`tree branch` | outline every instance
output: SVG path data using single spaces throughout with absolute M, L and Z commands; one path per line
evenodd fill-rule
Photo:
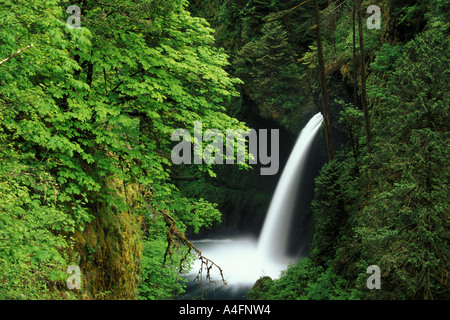
M 223 274 L 223 270 L 215 263 L 211 260 L 203 256 L 200 250 L 194 246 L 176 226 L 176 220 L 163 210 L 161 212 L 168 228 L 167 233 L 167 239 L 168 243 L 164 257 L 163 267 L 165 265 L 168 255 L 171 260 L 172 256 L 172 249 L 179 246 L 181 244 L 188 246 L 188 251 L 185 256 L 181 259 L 180 263 L 180 267 L 179 271 L 182 272 L 183 268 L 182 264 L 187 258 L 187 257 L 193 249 L 201 261 L 201 265 L 198 273 L 195 279 L 202 283 L 203 271 L 206 270 L 206 279 L 212 282 L 211 275 L 211 270 L 214 266 L 219 270 L 221 277 L 222 281 L 225 285 L 227 284 Z
M 32 43 L 26 47 L 19 49 L 18 51 L 7 58 L 1 61 L 0 60 L 0 65 L 2 65 L 4 63 L 17 56 L 23 51 L 28 49 L 34 46 Z
M 303 5 L 313 0 L 306 0 L 297 5 L 289 10 L 286 10 L 282 12 L 279 16 L 273 18 L 269 18 L 267 21 L 269 22 L 277 20 L 282 18 L 289 14 L 290 14 L 298 8 Z

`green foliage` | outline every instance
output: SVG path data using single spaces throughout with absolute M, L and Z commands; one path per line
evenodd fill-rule
M 258 0 L 241 3 L 226 1 L 195 1 L 195 9 L 218 17 L 213 20 L 219 45 L 225 45 L 231 57 L 215 46 L 214 31 L 206 20 L 190 15 L 187 0 L 83 1 L 81 29 L 67 28 L 67 1 L 22 1 L 0 0 L 0 239 L 0 299 L 78 298 L 83 299 L 169 299 L 185 290 L 178 273 L 179 267 L 190 268 L 185 248 L 172 249 L 170 257 L 162 268 L 168 242 L 163 212 L 174 218 L 178 231 L 197 233 L 222 219 L 215 201 L 223 206 L 228 198 L 236 198 L 243 207 L 249 204 L 238 189 L 204 187 L 214 178 L 230 172 L 207 164 L 176 168 L 170 160 L 173 130 L 181 127 L 193 131 L 193 121 L 202 120 L 204 127 L 220 129 L 246 128 L 246 124 L 229 116 L 227 110 L 239 115 L 256 113 L 275 120 L 295 133 L 299 131 L 304 117 L 314 109 L 313 98 L 317 92 L 311 6 L 305 5 L 291 10 L 299 1 Z M 265 282 L 257 296 L 269 299 L 443 299 L 449 297 L 448 273 L 450 261 L 448 208 L 449 82 L 448 0 L 405 1 L 384 1 L 382 30 L 363 29 L 367 55 L 371 60 L 368 81 L 374 152 L 367 154 L 360 110 L 342 93 L 336 96 L 341 122 L 351 140 L 352 150 L 344 148 L 335 161 L 326 164 L 317 179 L 313 206 L 316 229 L 311 255 L 287 269 L 279 280 Z M 352 28 L 348 28 L 352 6 L 350 1 L 335 14 L 322 17 L 327 76 L 340 72 L 346 81 L 352 82 Z M 82 291 L 68 294 L 65 284 L 67 265 L 81 265 L 83 278 Z M 367 291 L 365 269 L 372 264 L 381 266 L 383 290 Z M 197 180 L 187 188 L 180 183 L 182 179 Z M 243 78 L 245 83 L 230 75 L 227 70 Z M 239 101 L 238 86 L 245 95 Z M 256 191 L 252 202 L 262 196 Z
M 289 266 L 287 270 L 282 272 L 281 278 L 273 281 L 264 281 L 264 286 L 259 287 L 255 285 L 249 293 L 249 297 L 256 297 L 260 299 L 279 300 L 340 300 L 349 299 L 351 294 L 348 289 L 348 282 L 341 277 L 335 274 L 329 269 L 325 269 L 316 265 L 308 258 L 302 258 L 299 262 L 293 265 Z
M 179 275 L 180 267 L 180 263 L 184 272 L 189 271 L 191 259 L 182 260 L 186 254 L 186 249 L 179 248 L 179 251 L 173 253 L 170 263 L 166 263 L 162 269 L 164 257 L 167 245 L 166 239 L 161 236 L 165 229 L 164 223 L 159 219 L 149 221 L 149 226 L 148 235 L 145 240 L 144 244 L 141 267 L 140 283 L 139 288 L 138 299 L 145 300 L 151 300 L 170 299 L 183 293 L 187 280 Z
M 193 128 L 193 121 L 201 120 L 205 126 L 221 129 L 246 128 L 244 124 L 224 113 L 224 105 L 238 95 L 234 87 L 240 80 L 230 77 L 224 69 L 228 64 L 226 55 L 214 46 L 213 31 L 204 19 L 193 17 L 185 10 L 186 1 L 147 0 L 129 1 L 83 1 L 81 28 L 67 28 L 66 1 L 5 1 L 1 3 L 0 57 L 9 59 L 0 65 L 0 128 L 1 138 L 0 207 L 2 231 L 0 284 L 2 297 L 17 298 L 22 294 L 29 298 L 46 298 L 52 291 L 64 290 L 64 282 L 57 287 L 68 263 L 81 264 L 84 281 L 80 298 L 135 298 L 143 246 L 144 272 L 161 262 L 153 254 L 152 247 L 161 249 L 165 241 L 163 228 L 154 229 L 159 241 L 147 241 L 138 236 L 141 216 L 166 211 L 179 221 L 179 226 L 191 225 L 196 232 L 221 218 L 215 205 L 202 199 L 188 199 L 182 196 L 172 180 L 179 168 L 173 167 L 170 158 L 172 143 L 170 136 L 176 128 Z M 210 164 L 193 168 L 199 177 L 215 174 Z M 161 289 L 148 285 L 141 297 L 161 297 Z M 167 274 L 174 275 L 177 270 L 168 266 Z M 144 275 L 147 284 L 156 278 Z M 32 46 L 16 55 L 11 55 L 31 44 Z
M 311 259 L 316 263 L 323 266 L 334 257 L 337 245 L 335 241 L 341 233 L 347 219 L 347 214 L 345 208 L 343 184 L 341 180 L 342 172 L 337 161 L 332 161 L 323 167 L 320 174 L 316 180 L 316 187 L 314 195 L 315 197 L 312 203 L 312 208 L 314 212 L 315 226 L 315 236 L 313 240 L 313 248 L 310 255 Z
M 267 300 L 268 296 L 268 292 L 272 286 L 273 285 L 273 281 L 270 277 L 266 276 L 259 278 L 255 283 L 249 292 L 247 296 L 248 301 L 249 300 Z
M 0 299 L 43 299 L 58 298 L 57 291 L 61 284 L 65 283 L 67 263 L 67 255 L 65 251 L 70 248 L 70 242 L 66 234 L 73 231 L 75 223 L 69 215 L 53 204 L 49 196 L 49 201 L 45 201 L 45 186 L 50 185 L 48 180 L 41 184 L 33 183 L 34 187 L 22 185 L 21 180 L 37 178 L 35 169 L 20 164 L 18 155 L 1 140 L 0 157 L 1 162 L 0 171 L 0 216 L 0 275 Z M 7 159 L 6 153 L 11 158 Z M 44 186 L 44 190 L 38 189 Z
M 162 258 L 164 255 L 166 244 L 164 240 L 158 241 L 146 241 L 143 253 L 143 260 L 141 264 L 142 271 L 141 272 L 142 281 L 139 287 L 138 299 L 143 300 L 163 300 L 170 299 L 183 293 L 187 280 L 178 274 L 178 270 L 176 264 L 181 257 L 175 260 L 173 264 L 163 268 L 161 268 L 163 262 Z
M 368 92 L 372 107 L 371 114 L 373 129 L 373 152 L 369 155 L 366 148 L 360 148 L 356 153 L 347 146 L 338 154 L 337 158 L 324 166 L 316 180 L 315 198 L 312 205 L 315 222 L 315 234 L 309 257 L 292 266 L 277 280 L 258 295 L 269 299 L 448 299 L 450 292 L 448 273 L 450 266 L 450 250 L 448 242 L 450 235 L 448 185 L 450 174 L 448 166 L 448 146 L 450 142 L 448 127 L 450 120 L 450 97 L 447 89 L 450 78 L 448 67 L 450 57 L 448 35 L 442 31 L 442 25 L 437 26 L 430 20 L 431 27 L 404 44 L 384 44 L 376 54 L 372 66 L 374 72 L 369 77 Z M 343 107 L 340 121 L 347 127 L 353 138 L 352 145 L 364 146 L 361 111 L 344 101 L 338 101 Z M 381 271 L 381 290 L 369 290 L 366 285 L 367 277 L 366 270 L 369 265 L 378 265 Z
M 235 62 L 237 74 L 248 84 L 248 93 L 253 100 L 258 103 L 262 117 L 281 117 L 283 113 L 292 111 L 299 105 L 298 98 L 298 94 L 301 89 L 301 70 L 294 60 L 294 53 L 288 41 L 288 34 L 280 22 L 277 21 L 264 25 L 261 31 L 263 36 L 257 41 L 248 42 L 241 50 Z
M 381 102 L 373 109 L 380 119 L 377 127 L 378 149 L 374 164 L 377 168 L 372 174 L 379 182 L 364 212 L 380 217 L 371 223 L 364 221 L 368 228 L 361 231 L 361 239 L 367 239 L 366 248 L 378 247 L 372 255 L 384 263 L 386 281 L 392 285 L 384 291 L 386 296 L 429 299 L 448 296 L 449 289 L 443 279 L 449 267 L 450 259 L 447 239 L 450 233 L 448 223 L 448 193 L 445 186 L 450 174 L 447 166 L 449 135 L 447 127 L 450 120 L 449 104 L 450 98 L 448 91 L 441 86 L 450 80 L 449 74 L 445 71 L 450 59 L 448 37 L 437 30 L 428 30 L 405 45 L 402 58 L 396 62 L 394 71 L 387 82 L 384 92 L 375 89 L 374 93 Z M 390 108 L 394 103 L 396 108 L 394 113 Z
M 328 269 L 322 273 L 318 272 L 319 276 L 315 282 L 309 282 L 305 291 L 307 293 L 300 296 L 300 300 L 346 300 L 352 298 L 351 293 L 348 292 L 348 282 L 340 276 L 332 272 L 331 269 Z
M 396 45 L 394 46 L 386 42 L 380 49 L 377 53 L 376 59 L 371 65 L 371 66 L 375 72 L 379 72 L 388 75 L 394 71 L 395 71 L 395 63 L 403 57 L 402 52 L 402 45 Z
M 314 282 L 317 278 L 323 269 L 320 267 L 316 267 L 309 258 L 302 258 L 297 264 L 290 266 L 287 270 L 282 272 L 280 279 L 276 281 L 270 290 L 274 293 L 273 298 L 277 300 L 293 300 L 300 299 L 308 286 L 309 282 Z
M 312 6 L 303 6 L 292 12 L 289 11 L 299 3 L 295 1 L 261 0 L 255 1 L 236 2 L 219 0 L 209 1 L 196 0 L 191 2 L 191 7 L 201 15 L 208 17 L 216 31 L 217 45 L 225 47 L 230 55 L 231 65 L 227 68 L 234 74 L 245 81 L 240 88 L 243 94 L 243 99 L 234 101 L 228 106 L 229 110 L 238 116 L 245 117 L 249 112 L 256 113 L 260 116 L 274 120 L 292 132 L 298 133 L 301 129 L 304 116 L 312 113 L 313 106 L 309 80 L 304 77 L 304 66 L 296 62 L 311 44 L 315 33 L 311 30 Z

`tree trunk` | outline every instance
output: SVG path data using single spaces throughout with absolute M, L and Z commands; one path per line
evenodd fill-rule
M 353 46 L 353 70 L 354 88 L 353 92 L 354 108 L 358 108 L 358 87 L 357 68 L 358 64 L 357 60 L 356 49 L 356 32 L 355 28 L 356 22 L 356 0 L 353 3 L 352 20 L 352 24 Z
M 366 88 L 365 58 L 364 47 L 363 35 L 362 18 L 363 20 L 362 13 L 361 4 L 362 0 L 357 0 L 358 24 L 359 33 L 360 55 L 360 65 L 361 87 L 361 99 L 364 115 L 365 127 L 367 143 L 368 148 L 368 152 L 371 153 L 371 148 L 370 144 L 371 140 L 370 131 L 370 122 L 368 110 L 368 106 Z
M 336 23 L 336 15 L 332 8 L 334 0 L 328 0 L 328 4 L 331 11 L 330 16 L 331 14 L 330 21 L 331 19 L 330 26 L 332 37 L 332 42 L 334 51 L 336 54 L 336 39 L 335 35 Z
M 356 5 L 355 1 L 353 2 L 352 19 L 352 25 L 353 47 L 353 75 L 354 83 L 353 94 L 353 98 L 354 108 L 358 110 L 358 86 L 357 67 L 358 65 L 356 51 Z M 354 140 L 355 144 L 354 149 L 354 156 L 356 160 L 359 156 L 359 140 L 358 135 L 356 135 Z
M 325 75 L 325 69 L 323 56 L 321 36 L 320 23 L 319 15 L 318 0 L 314 0 L 314 10 L 316 29 L 317 44 L 317 48 L 319 68 L 319 78 L 322 95 L 323 114 L 324 118 L 326 138 L 327 148 L 329 160 L 332 160 L 334 157 L 334 151 L 330 124 L 329 109 L 328 102 L 327 89 Z

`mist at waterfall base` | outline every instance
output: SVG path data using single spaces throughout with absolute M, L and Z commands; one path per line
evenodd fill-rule
M 313 195 L 314 178 L 324 160 L 316 158 L 318 153 L 311 148 L 323 121 L 322 113 L 318 113 L 308 122 L 301 132 L 284 167 L 273 196 L 259 237 L 240 237 L 229 239 L 206 239 L 191 241 L 202 253 L 206 257 L 221 267 L 227 285 L 223 284 L 219 270 L 215 266 L 211 270 L 212 283 L 205 278 L 206 273 L 204 269 L 201 288 L 198 279 L 194 281 L 201 267 L 199 259 L 192 267 L 192 271 L 185 276 L 189 280 L 186 293 L 181 299 L 196 299 L 200 298 L 220 300 L 235 299 L 245 299 L 247 292 L 258 279 L 264 276 L 268 276 L 274 279 L 278 278 L 282 270 L 286 269 L 289 264 L 297 262 L 299 257 L 305 255 L 312 237 L 312 217 L 309 206 Z

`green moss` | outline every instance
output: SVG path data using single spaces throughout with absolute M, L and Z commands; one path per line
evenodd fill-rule
M 247 297 L 248 300 L 262 300 L 267 299 L 267 294 L 271 286 L 272 286 L 274 282 L 271 277 L 265 276 L 257 280 L 249 292 L 249 293 Z
M 88 299 L 136 299 L 143 247 L 141 225 L 142 217 L 128 210 L 120 210 L 112 202 L 98 208 L 95 219 L 87 225 L 84 231 L 75 234 L 75 250 L 80 254 L 79 265 L 82 271 L 82 289 L 81 298 Z M 124 197 L 123 189 L 118 197 Z

